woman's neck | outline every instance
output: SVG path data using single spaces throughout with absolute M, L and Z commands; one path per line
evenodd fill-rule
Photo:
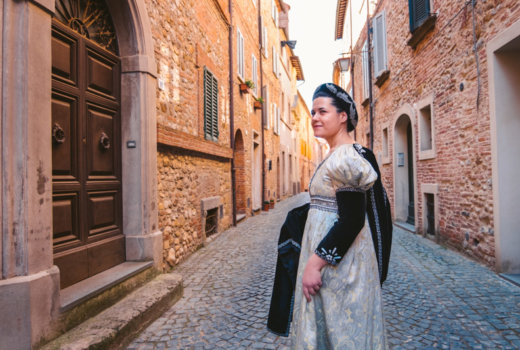
M 333 138 L 326 140 L 330 148 L 330 151 L 332 151 L 339 146 L 343 144 L 354 144 L 355 140 L 347 131 L 336 134 Z

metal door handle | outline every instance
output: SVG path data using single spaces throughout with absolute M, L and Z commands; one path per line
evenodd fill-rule
M 54 123 L 52 131 L 52 136 L 55 143 L 60 144 L 64 143 L 65 141 L 65 133 L 63 129 L 58 123 Z
M 100 141 L 99 139 L 100 145 L 104 150 L 108 150 L 109 149 L 111 145 L 109 136 L 104 132 L 101 132 Z

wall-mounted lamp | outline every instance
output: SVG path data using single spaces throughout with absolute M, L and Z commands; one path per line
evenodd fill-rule
M 350 68 L 350 64 L 351 58 L 349 57 L 344 57 L 337 59 L 334 64 L 338 67 L 341 72 L 347 72 Z
M 282 47 L 286 45 L 290 47 L 291 49 L 295 49 L 296 43 L 298 41 L 294 40 L 289 40 L 287 41 L 281 41 L 281 45 Z

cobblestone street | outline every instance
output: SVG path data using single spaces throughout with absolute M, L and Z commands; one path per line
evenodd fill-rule
M 147 328 L 127 349 L 287 349 L 290 344 L 288 339 L 271 334 L 265 327 L 276 260 L 276 248 L 279 230 L 288 210 L 309 200 L 305 193 L 276 204 L 275 209 L 253 217 L 222 233 L 206 246 L 195 253 L 176 268 L 175 272 L 182 274 L 184 281 L 184 297 Z M 388 279 L 383 286 L 388 343 L 394 349 L 520 349 L 520 288 L 502 279 L 492 271 L 428 240 L 396 228 L 394 238 Z

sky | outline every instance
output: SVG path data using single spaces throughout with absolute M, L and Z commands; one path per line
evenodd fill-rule
M 323 83 L 332 81 L 333 62 L 341 56 L 340 53 L 346 50 L 343 40 L 334 41 L 335 31 L 335 20 L 337 0 L 285 0 L 291 7 L 289 14 L 289 34 L 290 40 L 296 40 L 297 42 L 294 52 L 300 59 L 302 65 L 305 82 L 298 82 L 298 89 L 310 110 L 312 106 L 312 95 L 316 87 Z
M 306 82 L 298 82 L 298 88 L 308 107 L 312 109 L 312 95 L 316 87 L 323 83 L 332 81 L 333 63 L 344 53 L 348 51 L 350 44 L 349 11 L 346 15 L 344 40 L 334 40 L 337 0 L 283 0 L 291 7 L 289 13 L 289 39 L 298 41 L 293 53 L 299 56 Z M 366 19 L 365 0 L 351 0 L 353 12 L 353 40 L 355 41 Z

